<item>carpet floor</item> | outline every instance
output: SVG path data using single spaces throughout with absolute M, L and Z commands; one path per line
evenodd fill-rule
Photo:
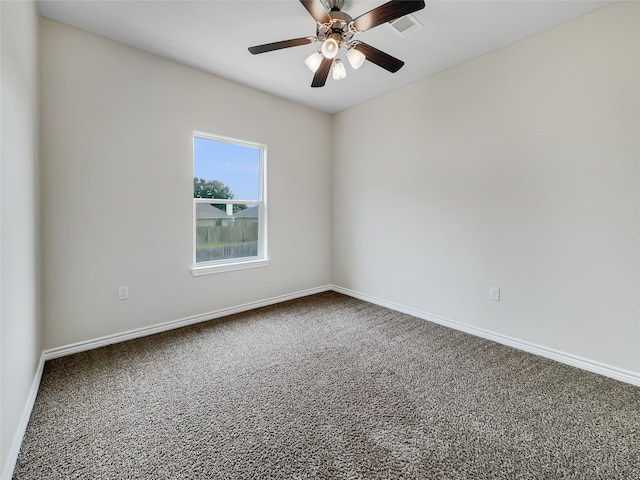
M 640 479 L 640 388 L 574 368 L 332 292 L 328 292 L 46 362 L 40 388 L 15 469 L 13 480 L 74 479 L 623 479 Z

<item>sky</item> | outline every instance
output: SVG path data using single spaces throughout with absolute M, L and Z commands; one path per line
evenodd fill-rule
M 218 180 L 230 187 L 236 200 L 259 200 L 259 180 L 260 148 L 243 146 L 225 142 L 202 138 L 194 136 L 194 177 L 202 178 L 206 180 Z

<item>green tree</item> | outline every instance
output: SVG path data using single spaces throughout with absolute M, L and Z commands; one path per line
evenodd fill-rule
M 193 192 L 194 198 L 203 198 L 226 199 L 234 199 L 234 194 L 227 185 L 217 180 L 207 180 L 200 178 L 194 177 L 194 190 Z M 235 213 L 248 207 L 243 204 L 233 204 L 233 211 Z M 213 206 L 223 211 L 226 211 L 226 204 L 210 204 Z
M 217 180 L 212 180 L 208 181 L 201 178 L 194 177 L 194 198 L 206 198 L 229 199 L 233 199 L 234 195 L 230 188 L 223 183 Z

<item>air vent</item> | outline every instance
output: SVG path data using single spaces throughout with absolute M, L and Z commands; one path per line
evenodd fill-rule
M 423 26 L 413 15 L 409 14 L 388 23 L 393 29 L 393 30 L 403 37 L 406 37 L 409 33 L 414 32 L 423 28 Z

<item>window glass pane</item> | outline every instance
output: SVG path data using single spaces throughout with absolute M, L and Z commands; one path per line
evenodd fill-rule
M 230 204 L 230 207 L 236 207 L 237 211 L 229 215 L 225 212 L 226 205 L 217 205 L 196 203 L 196 262 L 204 262 L 257 256 L 258 252 L 259 226 L 258 220 L 259 214 L 259 205 L 247 205 Z M 248 208 L 237 209 L 240 207 Z
M 239 200 L 259 200 L 260 164 L 260 148 L 219 141 L 195 136 L 194 141 L 194 198 L 229 198 Z
M 192 270 L 194 276 L 228 271 L 233 269 L 267 265 L 266 236 L 264 202 L 264 172 L 266 157 L 266 145 L 240 140 L 235 140 L 204 133 L 194 132 L 193 182 L 194 212 L 194 266 Z

